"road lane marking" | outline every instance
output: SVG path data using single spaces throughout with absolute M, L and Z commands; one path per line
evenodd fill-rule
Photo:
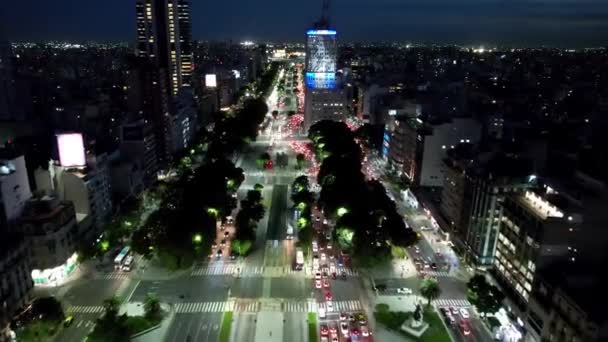
M 125 302 L 129 302 L 129 301 L 133 295 L 135 291 L 139 285 L 141 281 L 142 280 L 138 280 L 134 287 L 133 288 L 129 295 L 126 299 Z

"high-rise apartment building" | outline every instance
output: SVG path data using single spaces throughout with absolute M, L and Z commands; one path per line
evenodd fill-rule
M 336 77 L 337 65 L 337 31 L 330 28 L 328 14 L 329 0 L 324 0 L 323 5 L 323 13 L 321 19 L 315 23 L 314 28 L 307 30 L 305 69 L 305 107 L 304 126 L 308 128 L 317 121 L 326 120 L 343 120 L 346 112 L 346 97 L 345 92 L 337 83 Z
M 136 4 L 137 26 L 137 54 L 142 57 L 146 57 L 154 59 L 158 68 L 166 70 L 172 95 L 177 95 L 180 88 L 185 85 L 190 85 L 193 69 L 193 59 L 191 37 L 190 0 L 137 0 Z

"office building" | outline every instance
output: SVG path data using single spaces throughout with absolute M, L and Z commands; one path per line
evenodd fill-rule
M 325 0 L 323 4 L 323 12 L 320 20 L 314 24 L 314 28 L 307 31 L 306 36 L 305 79 L 305 92 L 304 127 L 307 129 L 317 121 L 326 120 L 332 120 L 339 121 L 344 120 L 347 112 L 346 103 L 346 94 L 339 83 L 336 76 L 337 66 L 337 32 L 330 27 L 328 13 L 329 2 Z
M 74 204 L 68 201 L 60 201 L 57 197 L 46 195 L 40 198 L 32 198 L 27 202 L 20 220 L 20 231 L 26 238 L 30 246 L 32 271 L 31 275 L 35 284 L 58 285 L 73 271 L 77 261 L 76 253 L 78 237 L 78 229 Z
M 32 298 L 32 294 L 33 282 L 31 276 L 31 267 L 29 245 L 23 236 L 15 232 L 9 233 L 0 231 L 0 308 L 0 341 L 10 341 L 14 334 L 11 328 L 10 323 L 15 314 L 16 314 L 29 303 Z
M 123 125 L 121 135 L 120 154 L 123 159 L 131 161 L 137 164 L 137 168 L 141 170 L 144 176 L 143 181 L 144 185 L 148 186 L 154 183 L 157 179 L 159 170 L 156 150 L 156 141 L 152 125 L 147 124 L 143 119 L 129 124 Z
M 153 59 L 157 68 L 165 71 L 171 94 L 176 96 L 183 85 L 190 85 L 193 69 L 193 61 L 191 31 L 190 6 L 189 0 L 137 0 L 136 5 L 137 27 L 137 55 Z
M 128 75 L 128 104 L 133 117 L 133 123 L 126 126 L 128 127 L 140 125 L 137 122 L 141 121 L 150 127 L 145 130 L 151 130 L 154 140 L 155 166 L 160 169 L 169 164 L 171 157 L 171 145 L 172 147 L 171 134 L 170 91 L 169 86 L 164 76 L 164 69 L 157 68 L 152 60 L 141 57 L 135 57 L 130 59 Z M 121 134 L 124 133 L 125 128 L 123 126 Z
M 479 155 L 477 159 L 471 158 L 477 153 L 470 144 L 465 143 L 448 152 L 448 156 L 444 161 L 442 168 L 445 183 L 442 189 L 439 211 L 447 223 L 445 229 L 450 235 L 451 240 L 456 248 L 465 256 L 466 261 L 478 267 L 485 268 L 492 266 L 502 215 L 502 208 L 500 204 L 508 194 L 521 192 L 533 186 L 535 178 L 532 174 L 531 161 L 501 154 L 488 153 Z
M 441 172 L 442 169 L 443 159 L 446 155 L 446 150 L 452 148 L 460 143 L 477 143 L 481 136 L 481 126 L 476 120 L 467 118 L 456 118 L 447 122 L 429 125 L 430 131 L 426 134 L 419 135 L 419 140 L 422 145 L 422 149 L 418 165 L 419 171 L 417 179 L 420 186 L 439 187 L 443 186 L 443 176 Z

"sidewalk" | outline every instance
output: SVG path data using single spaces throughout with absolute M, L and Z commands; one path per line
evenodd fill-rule
M 167 316 L 163 320 L 160 325 L 160 327 L 150 331 L 142 335 L 136 337 L 131 340 L 137 342 L 151 342 L 164 341 L 167 334 L 175 316 L 175 312 L 172 306 L 162 302 L 161 306 L 164 311 L 167 312 Z

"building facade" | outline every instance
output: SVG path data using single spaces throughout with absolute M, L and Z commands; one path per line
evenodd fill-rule
M 304 118 L 304 127 L 307 129 L 317 121 L 326 120 L 340 121 L 345 119 L 346 111 L 346 93 L 341 87 L 337 79 L 336 73 L 337 69 L 337 32 L 329 27 L 326 22 L 322 20 L 322 25 L 318 24 L 316 28 L 307 31 L 306 46 L 305 69 L 305 95 Z
M 21 213 L 27 200 L 31 197 L 31 193 L 27 171 L 24 156 L 16 154 L 8 150 L 0 150 L 0 230 L 7 230 L 9 225 L 17 219 Z
M 56 197 L 44 196 L 45 197 L 29 199 L 20 221 L 21 232 L 25 235 L 30 245 L 31 250 L 32 278 L 36 284 L 56 285 L 61 283 L 73 270 L 76 265 L 77 257 L 76 253 L 78 237 L 78 229 L 73 202 L 61 201 Z
M 189 0 L 137 0 L 136 5 L 137 31 L 137 55 L 153 59 L 157 67 L 166 71 L 171 94 L 177 95 L 181 86 L 190 85 L 193 69 L 193 60 L 191 30 L 190 5 Z
M 120 153 L 122 158 L 135 162 L 142 171 L 144 176 L 143 181 L 144 185 L 148 186 L 156 181 L 159 170 L 156 150 L 156 141 L 152 125 L 146 123 L 145 120 L 140 120 L 130 124 L 123 125 L 122 129 L 121 138 Z
M 15 88 L 14 71 L 12 63 L 12 49 L 10 44 L 8 41 L 4 40 L 0 32 L 0 121 L 5 120 L 14 119 L 16 97 Z
M 0 341 L 11 341 L 11 335 L 15 333 L 11 331 L 10 323 L 15 314 L 19 312 L 19 309 L 23 308 L 28 304 L 32 297 L 33 282 L 31 276 L 31 263 L 29 245 L 21 234 L 14 233 L 0 232 L 0 307 L 3 307 L 0 311 Z

